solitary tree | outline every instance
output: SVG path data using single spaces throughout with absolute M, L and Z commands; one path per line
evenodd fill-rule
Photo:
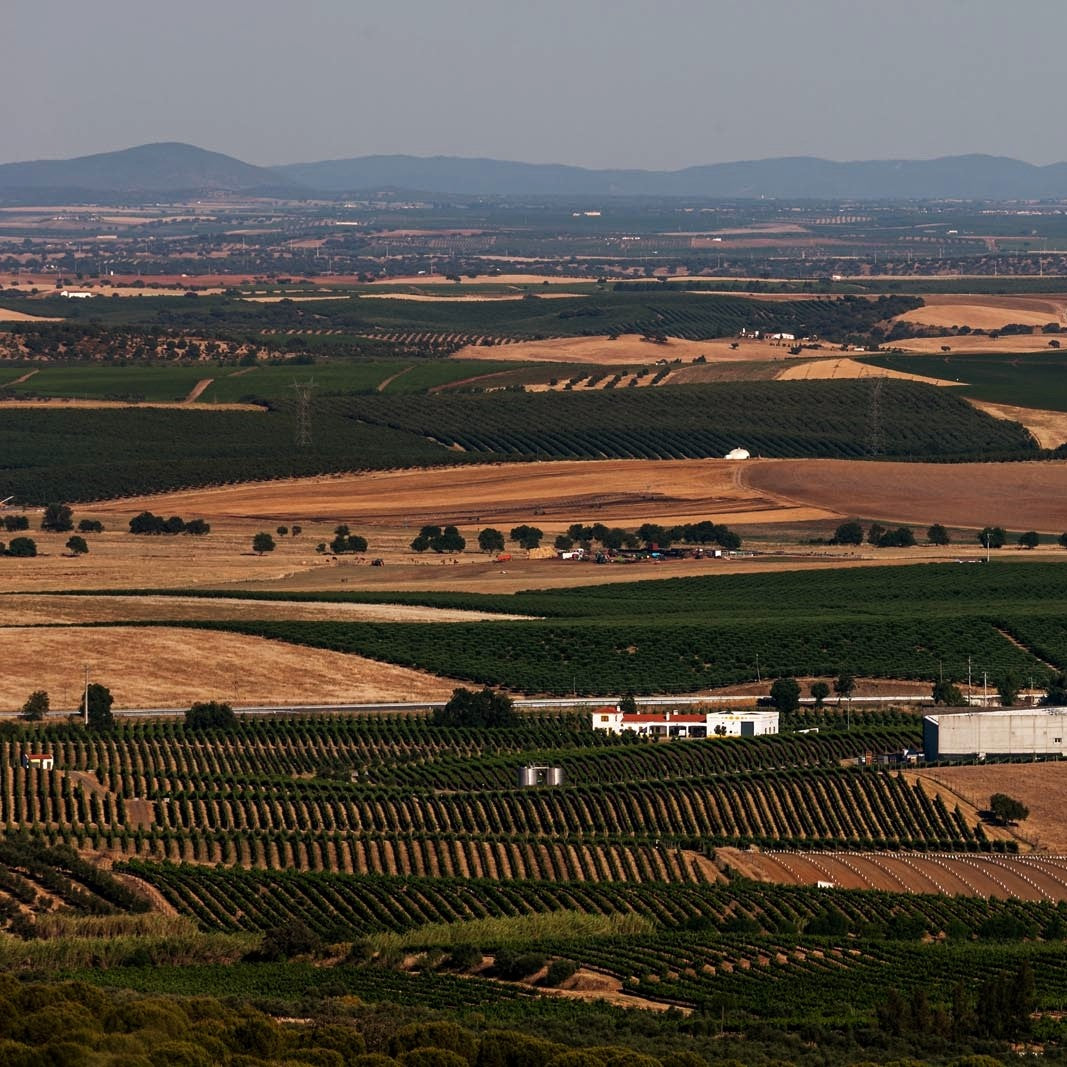
M 1027 531 L 1020 535 L 1018 539 L 1018 544 L 1025 549 L 1031 550 L 1037 546 L 1040 542 L 1040 535 L 1035 531 Z
M 930 544 L 941 546 L 948 545 L 951 540 L 950 536 L 945 526 L 941 524 L 935 524 L 930 526 L 927 532 L 927 539 Z
M 486 687 L 479 691 L 472 691 L 461 687 L 454 690 L 451 699 L 442 707 L 434 710 L 432 721 L 435 725 L 491 727 L 516 725 L 518 720 L 511 698 Z
M 484 528 L 479 533 L 477 538 L 479 549 L 484 552 L 489 554 L 501 552 L 505 546 L 505 540 L 502 532 L 494 528 Z
M 185 533 L 196 536 L 202 536 L 208 534 L 211 528 L 209 524 L 202 518 L 195 518 L 186 523 L 184 531 Z
M 787 713 L 795 711 L 799 707 L 800 695 L 800 687 L 795 678 L 783 677 L 775 680 L 770 689 L 770 698 L 781 713 Z
M 838 699 L 838 703 L 843 699 L 850 699 L 856 687 L 856 681 L 854 677 L 850 672 L 841 671 L 833 683 L 833 690 Z
M 862 545 L 864 533 L 862 525 L 857 521 L 851 520 L 838 526 L 830 543 L 838 545 Z
M 84 537 L 77 535 L 73 535 L 67 541 L 65 546 L 72 555 L 77 556 L 89 553 L 89 547 Z
M 992 794 L 990 801 L 990 809 L 997 821 L 1003 826 L 1009 823 L 1016 823 L 1027 818 L 1030 810 L 1019 800 L 1003 793 Z
M 67 532 L 73 530 L 73 520 L 71 508 L 64 504 L 48 504 L 45 509 L 41 523 L 41 530 L 53 532 Z
M 1003 547 L 1007 539 L 1007 535 L 1003 528 L 997 527 L 986 527 L 978 534 L 978 543 L 983 547 L 993 549 L 999 549 Z
M 1003 707 L 1010 707 L 1014 705 L 1018 697 L 1019 689 L 1019 681 L 1010 673 L 1004 675 L 997 683 L 998 696 Z
M 268 532 L 259 532 L 252 538 L 252 550 L 258 555 L 273 551 L 276 546 L 274 539 Z
M 281 525 L 276 528 L 276 532 L 278 536 L 283 537 L 288 536 L 289 532 L 289 527 Z
M 194 730 L 221 729 L 233 729 L 237 724 L 237 719 L 231 705 L 214 701 L 194 703 L 185 714 L 185 725 L 187 729 Z
M 88 726 L 90 730 L 103 730 L 114 726 L 114 718 L 111 710 L 113 703 L 113 697 L 110 691 L 106 686 L 96 683 L 91 683 L 88 688 Z M 85 715 L 86 697 L 84 693 L 78 707 L 80 714 Z
M 50 703 L 48 693 L 43 690 L 36 690 L 30 694 L 21 709 L 21 718 L 27 721 L 41 721 L 50 709 Z
M 940 680 L 933 685 L 932 692 L 932 699 L 935 704 L 956 707 L 967 706 L 967 701 L 958 686 L 950 681 Z
M 524 549 L 535 549 L 539 546 L 543 536 L 543 530 L 524 524 L 511 529 L 509 536 L 511 540 L 515 541 Z
M 35 557 L 37 554 L 37 547 L 35 542 L 32 538 L 22 536 L 13 538 L 6 548 L 6 555 L 13 557 Z
M 812 683 L 810 687 L 810 694 L 814 699 L 816 708 L 822 708 L 826 699 L 830 693 L 830 686 L 824 681 L 820 680 Z

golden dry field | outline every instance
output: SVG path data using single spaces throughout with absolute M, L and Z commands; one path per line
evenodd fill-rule
M 175 627 L 65 627 L 31 628 L 14 626 L 3 629 L 7 649 L 0 678 L 0 711 L 17 711 L 32 690 L 43 689 L 50 694 L 53 710 L 75 709 L 80 698 L 84 667 L 111 690 L 118 708 L 185 706 L 197 700 L 221 700 L 243 705 L 298 703 L 358 703 L 380 701 L 419 701 L 446 698 L 457 683 L 418 671 L 368 660 L 362 657 L 235 634 Z

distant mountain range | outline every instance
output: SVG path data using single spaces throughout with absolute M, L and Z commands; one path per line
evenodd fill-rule
M 162 143 L 70 159 L 0 164 L 0 198 L 26 203 L 99 197 L 139 199 L 225 192 L 289 197 L 334 196 L 388 190 L 425 194 L 492 196 L 641 197 L 831 199 L 1067 199 L 1067 162 L 1038 166 L 1005 157 L 970 155 L 923 160 L 836 162 L 810 157 L 792 157 L 706 165 L 671 171 L 586 169 L 581 167 L 452 157 L 371 156 L 264 167 L 253 166 L 232 157 L 180 143 Z

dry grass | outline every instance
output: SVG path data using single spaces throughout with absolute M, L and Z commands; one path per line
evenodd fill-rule
M 1049 339 L 1042 334 L 1010 334 L 992 338 L 988 336 L 971 334 L 964 336 L 904 338 L 893 342 L 892 347 L 906 353 L 927 354 L 940 354 L 943 347 L 947 346 L 953 355 L 1008 353 L 1032 353 L 1047 350 Z
M 1030 764 L 995 764 L 937 768 L 914 772 L 924 783 L 931 782 L 951 790 L 977 809 L 987 809 L 991 795 L 998 792 L 1006 793 L 1022 801 L 1030 810 L 1030 816 L 1013 830 L 1042 849 L 1055 852 L 1067 852 L 1067 824 L 1062 817 L 1067 800 L 1067 762 L 1044 762 Z
M 806 380 L 880 378 L 888 377 L 914 381 L 939 387 L 959 385 L 959 382 L 921 376 L 904 372 L 893 371 L 861 363 L 851 358 L 824 358 L 789 366 L 776 375 L 779 380 Z
M 0 307 L 0 322 L 37 322 L 60 321 L 58 318 L 27 314 L 23 312 Z
M 375 662 L 356 656 L 241 635 L 171 627 L 117 627 L 5 628 L 4 670 L 0 676 L 0 710 L 16 711 L 33 689 L 48 690 L 54 709 L 74 709 L 80 697 L 83 664 L 88 664 L 93 678 L 110 688 L 118 708 L 190 705 L 193 701 L 219 699 L 245 705 L 297 703 L 356 703 L 380 701 L 420 701 L 447 698 L 458 683 L 410 669 Z
M 447 623 L 523 618 L 523 616 L 396 604 L 315 603 L 293 601 L 257 601 L 222 598 L 162 596 L 66 596 L 62 594 L 6 595 L 0 593 L 0 614 L 26 625 L 61 624 L 93 624 L 119 622 L 182 622 L 212 620 L 267 620 L 365 622 L 424 622 Z
M 536 341 L 524 341 L 489 347 L 469 345 L 452 354 L 451 358 L 503 361 L 574 363 L 603 366 L 641 364 L 651 366 L 660 360 L 672 361 L 678 359 L 690 363 L 701 355 L 713 362 L 783 360 L 787 358 L 788 346 L 779 342 L 760 340 L 739 340 L 723 339 L 700 341 L 671 338 L 665 343 L 646 341 L 638 334 L 626 334 L 612 340 L 607 336 L 558 338 Z
M 1039 326 L 1052 322 L 1067 323 L 1064 298 L 1054 297 L 996 296 L 957 294 L 936 294 L 923 297 L 924 306 L 897 316 L 895 320 L 938 327 L 968 326 L 974 329 L 998 329 L 1010 323 Z
M 969 401 L 973 406 L 998 418 L 1020 423 L 1028 429 L 1042 448 L 1054 449 L 1067 442 L 1067 413 L 1063 412 L 1018 407 L 1010 405 L 973 400 Z
M 893 522 L 920 524 L 940 522 L 946 525 L 978 528 L 997 524 L 1011 530 L 1034 530 L 1058 534 L 1067 528 L 1067 462 L 938 464 L 920 463 L 871 463 L 843 460 L 770 460 L 745 463 L 742 482 L 757 493 L 828 511 Z

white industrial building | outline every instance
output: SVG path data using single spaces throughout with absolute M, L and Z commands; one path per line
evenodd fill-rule
M 1067 707 L 1045 707 L 1041 708 L 1004 708 L 988 710 L 947 710 L 925 716 L 923 723 L 923 744 L 925 759 L 931 761 L 962 758 L 1020 756 L 1067 756 Z
M 733 736 L 748 737 L 779 733 L 779 712 L 762 710 L 691 712 L 672 711 L 624 713 L 617 707 L 606 706 L 592 712 L 592 728 L 616 734 L 631 730 L 639 736 L 662 738 L 699 738 Z

